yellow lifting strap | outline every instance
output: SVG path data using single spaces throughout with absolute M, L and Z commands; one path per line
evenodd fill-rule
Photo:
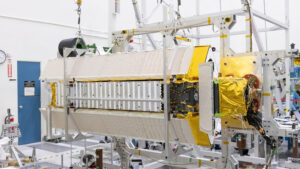
M 50 106 L 55 107 L 56 107 L 56 83 L 50 83 L 51 91 L 52 96 L 51 97 L 51 101 Z

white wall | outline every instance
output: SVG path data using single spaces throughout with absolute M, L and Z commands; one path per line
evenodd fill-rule
M 1 3 L 0 8 L 0 50 L 3 50 L 9 54 L 13 61 L 13 78 L 16 78 L 16 62 L 20 60 L 41 61 L 43 66 L 48 59 L 56 57 L 58 42 L 63 39 L 73 37 L 76 35 L 77 18 L 75 0 L 54 0 L 50 1 L 44 0 L 29 0 L 25 1 L 19 0 L 9 0 Z M 108 29 L 113 29 L 117 30 L 124 29 L 133 28 L 136 24 L 131 0 L 121 0 L 121 14 L 112 17 L 108 17 L 108 3 L 113 0 L 84 0 L 82 8 L 82 25 L 84 37 L 88 43 L 96 43 L 98 47 L 111 45 L 106 41 Z M 7 63 L 0 65 L 0 125 L 2 124 L 7 108 L 11 108 L 13 113 L 17 116 L 17 81 L 8 81 L 7 74 Z M 291 42 L 295 42 L 300 49 L 300 35 L 298 32 L 300 25 L 299 21 L 300 13 L 298 8 L 300 5 L 300 0 L 291 0 L 291 8 L 290 12 L 291 18 Z M 267 13 L 281 20 L 284 20 L 284 12 L 283 8 L 284 0 L 267 0 Z M 284 49 L 284 43 L 283 32 L 273 32 L 268 34 L 269 49 Z M 219 0 L 200 0 L 200 14 L 215 12 L 219 12 Z M 183 17 L 192 16 L 196 14 L 195 9 L 196 0 L 182 1 L 181 13 Z M 223 0 L 222 7 L 223 10 L 235 9 L 241 7 L 240 0 Z M 237 51 L 244 51 L 244 36 L 236 36 L 232 38 L 232 46 Z M 145 16 L 147 16 L 157 4 L 157 0 L 145 0 L 147 8 Z M 201 44 L 211 44 L 218 47 L 218 38 L 212 39 L 199 40 Z M 161 21 L 162 17 L 161 7 L 150 20 L 149 22 Z M 262 0 L 255 0 L 253 5 L 256 9 L 263 10 L 262 5 Z M 210 27 L 205 29 L 201 29 L 201 33 L 212 33 L 212 28 Z M 234 28 L 236 30 L 244 29 L 244 23 Z M 257 24 L 263 27 L 263 22 L 257 20 Z M 264 43 L 264 34 L 260 34 Z M 161 36 L 157 35 L 157 40 L 160 40 Z M 116 24 L 108 25 L 113 22 Z M 174 2 L 176 0 L 168 0 Z
M 55 58 L 57 54 L 58 43 L 63 39 L 75 37 L 76 33 L 77 15 L 75 11 L 76 6 L 72 0 L 67 1 L 55 0 L 51 1 L 31 0 L 26 1 L 14 0 L 3 2 L 0 8 L 0 50 L 3 50 L 9 54 L 13 62 L 13 78 L 16 79 L 17 75 L 16 63 L 20 60 L 33 61 L 41 61 L 42 68 L 48 59 Z M 107 35 L 102 32 L 106 32 L 106 25 L 101 24 L 105 17 L 105 8 L 100 6 L 106 3 L 106 1 L 102 2 L 95 0 L 88 0 L 83 6 L 82 21 L 82 25 L 84 33 L 84 37 L 88 43 L 96 43 L 98 47 L 107 45 L 106 39 Z M 2 124 L 6 115 L 6 109 L 11 108 L 13 113 L 17 118 L 17 81 L 9 81 L 7 74 L 7 63 L 0 65 L 0 129 L 2 128 Z M 93 36 L 85 36 L 85 34 L 91 35 Z

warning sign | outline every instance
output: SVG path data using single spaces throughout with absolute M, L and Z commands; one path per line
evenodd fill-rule
M 24 96 L 34 96 L 35 94 L 35 81 L 24 81 Z

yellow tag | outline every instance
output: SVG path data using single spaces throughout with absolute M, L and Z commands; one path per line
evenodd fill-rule
M 223 34 L 225 35 L 220 35 L 220 38 L 227 38 L 227 34 Z
M 263 93 L 263 96 L 271 96 L 271 94 L 269 93 Z

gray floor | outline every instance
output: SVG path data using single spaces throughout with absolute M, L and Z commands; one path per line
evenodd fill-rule
M 27 156 L 31 156 L 33 147 L 36 147 L 36 151 L 38 162 L 37 166 L 29 166 L 24 169 L 26 169 L 50 168 L 51 169 L 59 169 L 61 165 L 61 158 L 63 158 L 63 165 L 66 167 L 70 167 L 71 164 L 79 164 L 81 159 L 80 158 L 80 152 L 84 150 L 84 140 L 79 141 L 74 141 L 72 144 L 72 152 L 71 149 L 70 143 L 49 143 L 45 142 L 39 143 L 35 143 L 27 145 L 18 146 L 21 151 Z M 99 143 L 99 139 L 100 141 L 104 137 L 96 136 L 87 139 L 86 144 L 87 142 L 87 149 L 88 149 L 94 152 L 97 148 L 103 149 L 103 160 L 107 163 L 111 163 L 111 155 L 110 151 L 111 147 L 111 143 Z M 146 158 L 142 158 L 143 164 L 142 168 L 151 169 L 183 169 L 182 166 L 174 167 L 170 167 L 158 161 L 154 161 L 150 159 Z M 119 165 L 119 160 L 118 162 L 119 157 L 117 153 L 113 151 L 113 158 L 114 160 L 112 164 Z M 136 159 L 141 158 L 137 156 Z
M 85 145 L 85 141 L 83 140 L 78 140 L 80 141 L 75 141 L 71 143 L 69 142 L 64 144 L 67 144 L 69 146 L 71 144 L 75 146 L 84 147 Z M 86 141 L 86 146 L 90 147 L 88 146 L 94 146 L 100 143 L 94 142 Z
M 34 166 L 23 167 L 22 169 L 39 169 L 43 168 L 44 169 L 44 168 L 51 169 L 60 169 L 61 167 L 62 166 L 58 165 L 46 162 L 41 162 L 43 163 L 39 163 Z
M 173 167 L 164 165 L 164 166 L 157 168 L 158 169 L 183 169 L 185 168 Z
M 28 146 L 33 148 L 34 146 L 37 150 L 38 149 L 46 151 L 49 151 L 53 153 L 61 153 L 67 151 L 71 150 L 70 149 L 70 147 L 65 146 L 57 145 L 53 143 L 48 143 L 44 142 L 37 144 Z

